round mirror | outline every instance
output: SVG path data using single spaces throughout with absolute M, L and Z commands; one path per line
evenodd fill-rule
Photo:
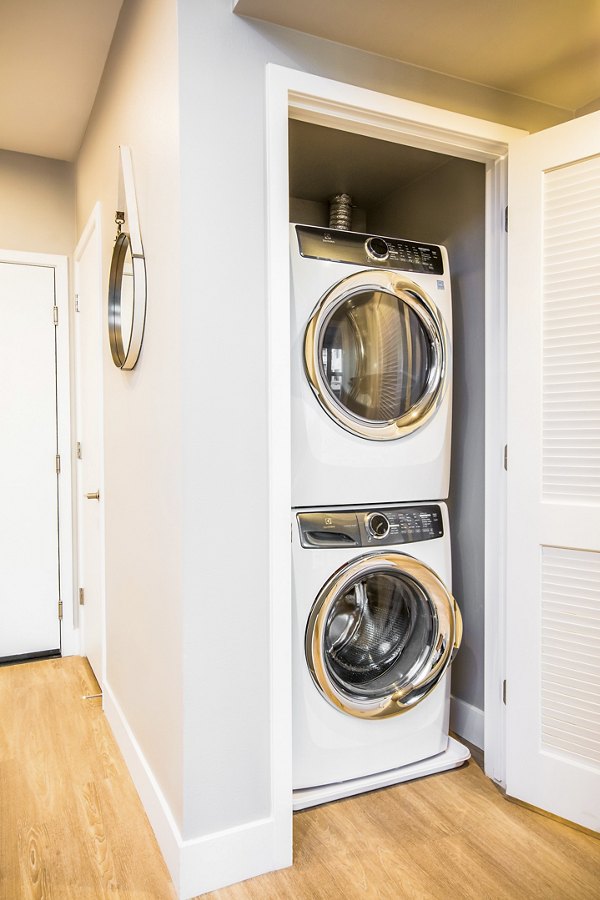
M 109 336 L 112 358 L 117 367 L 127 370 L 133 369 L 137 361 L 141 349 L 144 331 L 146 307 L 146 281 L 145 262 L 143 256 L 133 256 L 130 237 L 125 233 L 120 233 L 117 237 L 113 251 L 110 271 L 108 308 Z

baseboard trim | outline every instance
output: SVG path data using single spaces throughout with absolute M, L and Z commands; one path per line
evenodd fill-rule
M 484 749 L 484 711 L 454 696 L 451 696 L 450 713 L 450 730 L 478 748 Z
M 188 840 L 184 840 L 167 801 L 108 682 L 104 682 L 103 707 L 109 724 L 120 749 L 151 825 L 180 899 L 185 900 L 291 864 L 288 858 L 278 861 L 275 822 L 273 818 L 257 820 L 219 832 Z
M 180 896 L 183 900 L 207 893 L 290 864 L 288 860 L 280 865 L 274 863 L 276 840 L 274 819 L 255 820 L 255 821 L 230 829 L 192 840 L 183 842 L 181 856 L 180 879 Z
M 143 753 L 120 705 L 108 681 L 105 680 L 103 688 L 103 707 L 109 724 L 120 749 L 151 825 L 176 888 L 179 891 L 180 877 L 180 861 L 182 841 L 180 833 L 168 803 Z

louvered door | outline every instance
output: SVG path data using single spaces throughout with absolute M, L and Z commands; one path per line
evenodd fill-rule
M 598 113 L 520 140 L 510 150 L 509 176 L 508 477 L 507 671 L 507 793 L 595 830 L 600 830 L 600 117 Z

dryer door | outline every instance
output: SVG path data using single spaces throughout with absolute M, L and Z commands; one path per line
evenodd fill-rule
M 312 608 L 305 635 L 305 649 L 308 666 L 317 687 L 330 703 L 345 713 L 362 718 L 379 719 L 397 715 L 415 706 L 436 687 L 454 656 L 462 638 L 462 621 L 457 604 L 439 577 L 425 564 L 407 555 L 395 552 L 378 552 L 359 557 L 339 569 L 322 588 Z
M 411 433 L 424 425 L 434 413 L 443 399 L 447 384 L 449 345 L 448 333 L 442 317 L 432 299 L 415 283 L 391 271 L 366 270 L 352 275 L 337 284 L 324 296 L 311 316 L 305 335 L 305 366 L 310 385 L 323 409 L 342 427 L 360 437 L 373 440 L 394 440 Z

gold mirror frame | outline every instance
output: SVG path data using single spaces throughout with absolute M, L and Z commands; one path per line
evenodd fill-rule
M 113 250 L 109 280 L 108 307 L 108 322 L 110 347 L 113 361 L 118 368 L 129 371 L 135 367 L 140 353 L 144 334 L 146 311 L 146 295 L 147 291 L 145 263 L 144 257 L 133 254 L 129 233 L 121 232 L 117 236 Z M 132 310 L 128 326 L 123 315 L 124 283 L 125 277 L 132 277 Z M 129 252 L 132 264 L 132 273 L 126 273 L 124 266 Z

